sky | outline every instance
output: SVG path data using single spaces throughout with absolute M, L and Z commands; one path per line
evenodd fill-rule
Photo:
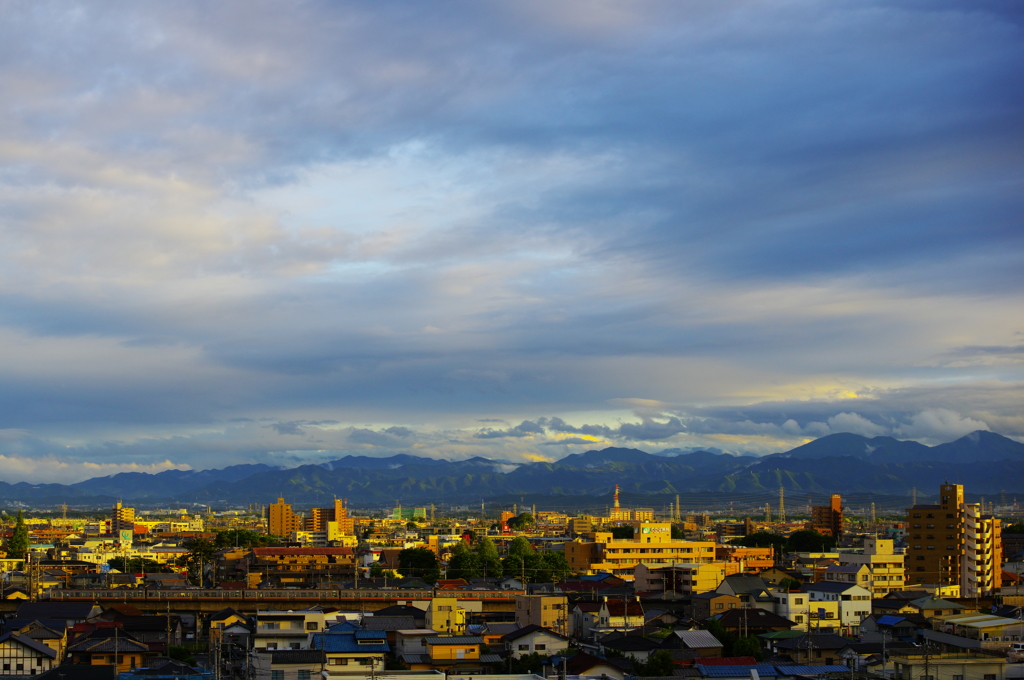
M 838 431 L 939 443 L 984 428 L 1024 441 L 1024 8 L 1010 0 L 872 2 L 832 0 L 732 1 L 266 2 L 6 2 L 0 10 L 0 481 L 67 482 L 129 470 L 199 469 L 251 462 L 290 466 L 349 455 L 486 456 L 515 464 L 611 446 L 766 454 Z

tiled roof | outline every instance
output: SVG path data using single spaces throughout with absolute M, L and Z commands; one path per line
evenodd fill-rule
M 734 666 L 743 665 L 757 665 L 757 660 L 753 656 L 742 656 L 740 657 L 723 657 L 719 658 L 709 657 L 702 658 L 699 663 L 702 665 L 730 665 Z
M 476 636 L 437 636 L 424 638 L 428 645 L 480 644 L 483 644 L 483 638 Z
M 415 619 L 410 616 L 372 616 L 363 619 L 363 627 L 368 630 L 391 631 L 415 628 Z
M 779 674 L 775 666 L 766 664 L 740 665 L 722 665 L 718 666 L 712 665 L 696 664 L 703 677 L 749 677 L 752 669 L 757 670 L 759 677 L 777 677 Z
M 535 624 L 531 624 L 515 630 L 503 636 L 502 640 L 512 641 L 533 633 L 540 632 L 565 640 L 568 639 L 560 634 Z
M 0 636 L 0 643 L 11 641 L 15 642 L 35 651 L 37 653 L 50 657 L 51 659 L 56 657 L 56 651 L 44 644 L 36 640 L 26 636 L 20 636 L 13 633 L 8 633 Z
M 329 653 L 390 652 L 390 648 L 384 635 L 381 631 L 357 631 L 356 634 L 346 633 L 327 633 L 312 636 L 311 646 L 316 649 L 322 648 Z M 357 638 L 358 633 L 367 633 L 371 636 L 361 640 Z

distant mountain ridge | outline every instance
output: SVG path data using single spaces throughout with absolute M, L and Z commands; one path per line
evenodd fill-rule
M 658 456 L 637 449 L 613 447 L 573 454 L 556 461 L 517 465 L 479 457 L 455 461 L 419 457 L 403 453 L 386 457 L 348 455 L 326 463 L 287 469 L 260 464 L 232 466 L 217 470 L 188 471 L 170 470 L 159 473 L 123 473 L 67 485 L 0 482 L 0 499 L 57 503 L 90 500 L 98 503 L 117 498 L 137 503 L 267 503 L 281 495 L 298 505 L 314 505 L 342 496 L 357 504 L 422 503 L 464 503 L 495 496 L 523 494 L 600 495 L 609 493 L 616 483 L 628 494 L 715 492 L 774 492 L 781 486 L 792 492 L 837 493 L 868 492 L 904 495 L 913 487 L 926 491 L 948 480 L 964 484 L 972 493 L 996 493 L 1005 489 L 1024 489 L 1024 445 L 995 433 L 980 431 L 932 448 L 916 442 L 844 433 L 828 435 L 788 451 L 759 458 L 704 451 L 659 452 Z

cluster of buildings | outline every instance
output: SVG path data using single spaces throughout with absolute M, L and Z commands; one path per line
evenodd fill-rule
M 74 680 L 74 666 L 111 666 L 128 680 L 165 670 L 176 678 L 192 671 L 168 666 L 172 647 L 210 650 L 195 673 L 251 679 L 296 680 L 337 677 L 514 675 L 523 672 L 621 680 L 637 676 L 749 678 L 750 670 L 784 680 L 850 672 L 907 680 L 932 675 L 923 664 L 961 663 L 952 680 L 1003 680 L 1018 644 L 1024 661 L 1024 595 L 1020 594 L 1023 552 L 983 506 L 965 502 L 963 486 L 945 484 L 935 505 L 913 505 L 888 531 L 866 535 L 850 531 L 839 495 L 811 511 L 808 522 L 713 522 L 706 516 L 683 517 L 676 506 L 667 521 L 658 521 L 648 509 L 610 508 L 604 516 L 578 517 L 532 509 L 530 523 L 514 512 L 494 520 L 432 521 L 433 509 L 408 508 L 384 518 L 351 517 L 343 499 L 300 515 L 280 497 L 262 517 L 196 517 L 147 523 L 119 502 L 106 522 L 32 524 L 30 558 L 4 557 L 4 625 L 0 643 L 0 676 L 29 676 L 65 669 L 59 680 Z M 562 553 L 570 571 L 540 584 L 523 573 L 449 578 L 444 569 L 458 543 L 475 541 L 487 534 L 501 553 L 513 539 L 524 537 L 537 553 Z M 778 534 L 809 528 L 839 541 L 831 551 L 789 551 L 739 545 L 731 538 L 771 530 Z M 196 574 L 183 566 L 196 539 L 223 539 L 230 526 L 253 528 L 284 540 L 262 548 L 218 544 Z M 401 551 L 422 547 L 437 557 L 441 579 L 401 573 Z M 167 568 L 150 574 L 110 569 L 111 559 L 139 557 Z

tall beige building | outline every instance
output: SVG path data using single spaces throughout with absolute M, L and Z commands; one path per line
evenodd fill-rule
M 569 622 L 568 617 L 569 611 L 567 597 L 563 595 L 516 595 L 516 608 L 515 613 L 516 623 L 521 627 L 533 624 L 546 628 L 566 637 L 569 632 Z
M 959 585 L 961 598 L 987 594 L 1001 587 L 1001 569 L 1002 553 L 1000 520 L 989 515 L 984 515 L 979 504 L 965 503 L 963 485 L 945 484 L 940 487 L 940 503 L 936 505 L 917 505 L 907 510 L 907 547 L 906 558 L 907 584 L 911 587 L 918 585 Z
M 880 599 L 890 592 L 903 590 L 905 581 L 905 568 L 904 555 L 895 553 L 893 539 L 865 538 L 863 553 L 840 553 L 839 561 L 840 565 L 867 566 L 869 571 L 869 584 L 862 584 L 872 591 L 873 597 Z
M 111 532 L 116 535 L 123 530 L 129 530 L 134 531 L 135 521 L 135 512 L 134 508 L 124 507 L 120 500 L 113 507 L 111 513 Z

